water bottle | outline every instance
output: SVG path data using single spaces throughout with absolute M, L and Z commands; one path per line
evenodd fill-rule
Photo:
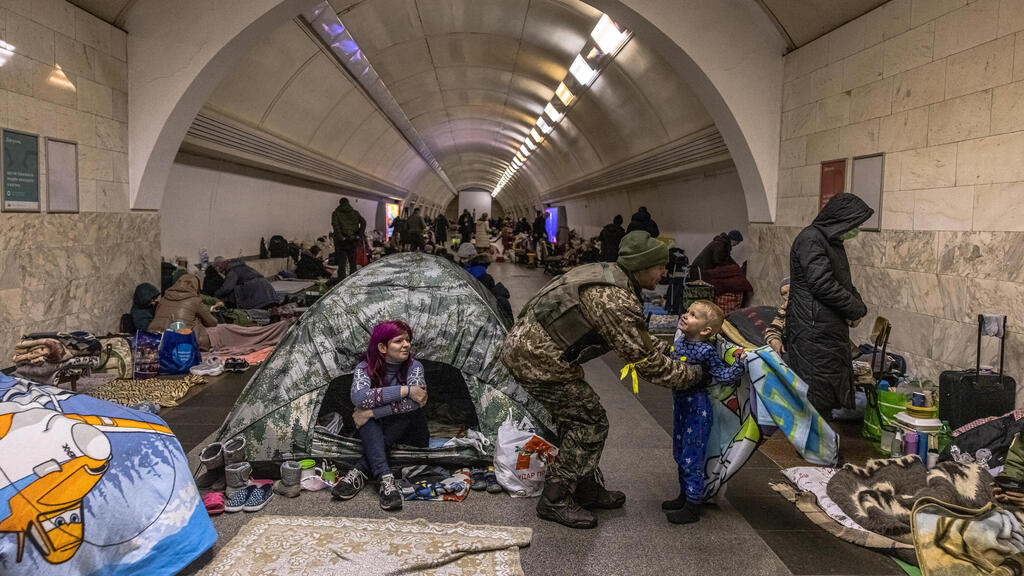
M 916 431 L 911 430 L 906 433 L 905 438 L 904 453 L 907 455 L 913 455 L 918 453 L 918 443 L 919 437 Z

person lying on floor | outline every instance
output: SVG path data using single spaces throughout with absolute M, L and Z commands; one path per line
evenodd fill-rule
M 196 334 L 197 340 L 202 350 L 209 350 L 211 341 L 206 328 L 219 325 L 212 313 L 224 307 L 222 302 L 210 307 L 204 305 L 199 293 L 199 279 L 195 275 L 185 274 L 173 285 L 168 289 L 158 303 L 152 320 L 149 325 L 149 332 L 163 332 L 174 322 L 181 321 Z
M 412 329 L 403 321 L 380 322 L 373 328 L 366 353 L 354 370 L 351 399 L 355 407 L 354 420 L 363 445 L 363 457 L 360 463 L 343 477 L 332 490 L 333 498 L 349 500 L 361 491 L 369 474 L 379 481 L 379 506 L 386 511 L 401 510 L 403 497 L 390 470 L 387 459 L 387 449 L 396 444 L 425 448 L 429 445 L 429 434 L 425 413 L 421 408 L 428 402 L 423 365 L 411 355 Z
M 276 293 L 270 282 L 255 270 L 247 265 L 240 259 L 222 260 L 215 264 L 220 272 L 224 274 L 224 281 L 221 288 L 213 295 L 224 300 L 230 307 L 246 309 L 263 309 L 281 304 L 284 299 Z
M 312 280 L 331 277 L 331 273 L 326 268 L 320 256 L 321 252 L 319 247 L 314 245 L 307 251 L 303 251 L 295 270 L 296 277 L 300 279 Z

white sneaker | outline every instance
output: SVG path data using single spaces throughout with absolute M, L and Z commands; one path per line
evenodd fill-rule
M 191 374 L 205 376 L 216 376 L 222 374 L 224 370 L 223 362 L 218 357 L 209 357 L 190 369 Z

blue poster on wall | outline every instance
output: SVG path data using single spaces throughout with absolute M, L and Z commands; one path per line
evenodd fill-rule
M 557 243 L 558 221 L 558 217 L 559 207 L 550 207 L 545 210 L 546 214 L 545 225 L 546 234 L 549 242 L 553 243 Z

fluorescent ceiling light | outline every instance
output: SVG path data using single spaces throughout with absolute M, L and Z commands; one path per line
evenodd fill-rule
M 544 120 L 543 115 L 537 119 L 537 125 L 545 135 L 552 131 L 552 127 Z
M 588 85 L 595 75 L 595 71 L 589 66 L 581 55 L 577 55 L 569 70 L 580 84 L 585 86 Z
M 515 158 L 518 160 L 521 162 L 525 162 L 525 157 L 522 153 L 517 151 Z
M 546 104 L 544 111 L 547 116 L 551 119 L 553 123 L 558 123 L 565 115 L 557 111 L 553 105 L 550 102 Z
M 591 36 L 595 41 L 600 49 L 607 54 L 612 54 L 622 46 L 626 39 L 627 35 L 626 31 L 620 31 L 619 26 L 606 15 L 602 15 L 597 24 L 591 33 Z
M 537 131 L 536 128 L 531 128 L 530 134 L 533 139 L 537 144 L 541 143 L 543 139 Z
M 531 138 L 527 138 L 525 141 L 526 146 L 532 151 L 536 149 L 537 145 L 535 144 Z
M 524 157 L 528 157 L 531 153 L 531 151 L 527 148 L 525 144 L 524 144 L 520 146 L 519 151 Z
M 560 83 L 556 90 L 556 94 L 565 106 L 569 106 L 574 98 L 573 94 L 564 83 Z

